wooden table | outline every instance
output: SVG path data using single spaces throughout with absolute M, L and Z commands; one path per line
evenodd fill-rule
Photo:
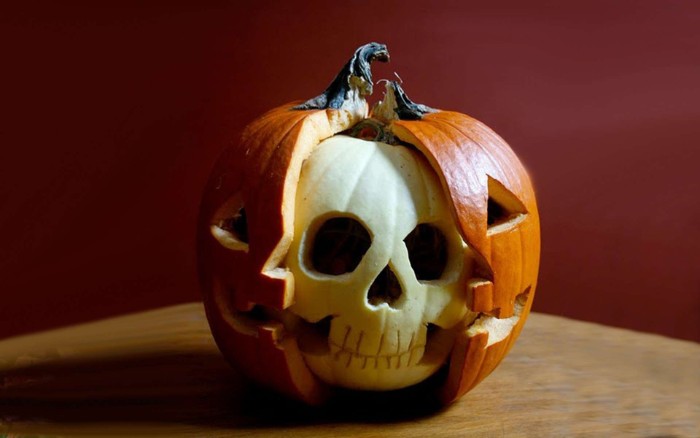
M 0 341 L 0 436 L 47 434 L 52 435 L 107 435 L 276 436 L 421 437 L 444 436 L 581 436 L 700 437 L 700 344 L 533 313 L 514 349 L 494 373 L 465 397 L 447 408 L 437 409 L 410 398 L 385 395 L 349 397 L 323 408 L 304 407 L 246 384 L 224 361 L 213 342 L 200 303 L 192 303 Z

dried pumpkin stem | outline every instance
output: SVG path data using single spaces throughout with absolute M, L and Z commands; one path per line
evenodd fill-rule
M 296 110 L 319 109 L 339 109 L 351 98 L 350 93 L 357 88 L 361 97 L 372 93 L 373 87 L 370 65 L 372 61 L 389 62 L 389 53 L 386 45 L 373 42 L 362 46 L 356 50 L 354 54 L 323 93 L 295 107 Z
M 410 100 L 402 88 L 398 81 L 390 81 L 387 85 L 387 93 L 393 93 L 394 100 L 393 104 L 395 105 L 393 109 L 399 120 L 419 120 L 426 114 L 438 111 L 425 105 L 416 103 Z

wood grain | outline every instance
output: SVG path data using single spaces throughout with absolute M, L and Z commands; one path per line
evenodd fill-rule
M 162 434 L 172 436 L 276 436 L 283 433 L 290 437 L 347 436 L 361 437 L 382 436 L 420 437 L 433 436 L 597 436 L 700 437 L 700 345 L 692 343 L 533 313 L 512 352 L 494 373 L 463 398 L 445 409 L 409 397 L 407 392 L 362 395 L 348 394 L 323 409 L 306 407 L 248 385 L 225 362 L 213 342 L 201 304 L 193 303 L 0 341 L 0 433 L 9 436 L 33 434 L 84 436 L 127 436 Z

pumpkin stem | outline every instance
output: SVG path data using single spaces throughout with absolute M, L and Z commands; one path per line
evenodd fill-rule
M 373 42 L 360 46 L 323 93 L 293 108 L 297 110 L 318 109 L 339 109 L 349 100 L 353 100 L 352 94 L 356 89 L 361 97 L 372 93 L 373 87 L 370 65 L 372 61 L 389 62 L 389 53 L 386 45 Z
M 419 120 L 426 114 L 436 112 L 437 110 L 422 104 L 415 103 L 409 99 L 398 81 L 386 81 L 386 90 L 384 100 L 379 102 L 372 111 L 373 115 L 388 122 L 392 120 Z

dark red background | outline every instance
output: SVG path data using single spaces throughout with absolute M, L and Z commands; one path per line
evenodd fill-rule
M 321 91 L 357 46 L 373 40 L 388 44 L 393 63 L 375 67 L 375 80 L 399 72 L 410 97 L 431 106 L 462 111 L 481 119 L 507 139 L 531 171 L 541 206 L 543 241 L 541 277 L 534 310 L 700 341 L 700 4 L 696 2 L 629 1 L 543 2 L 395 2 L 372 2 L 307 2 L 149 3 L 147 7 L 119 2 L 108 8 L 98 2 L 51 4 L 27 2 L 0 11 L 0 102 L 0 338 L 76 322 L 199 299 L 194 256 L 194 232 L 199 196 L 215 158 L 226 145 L 235 143 L 243 126 L 267 109 L 292 100 L 311 97 Z

